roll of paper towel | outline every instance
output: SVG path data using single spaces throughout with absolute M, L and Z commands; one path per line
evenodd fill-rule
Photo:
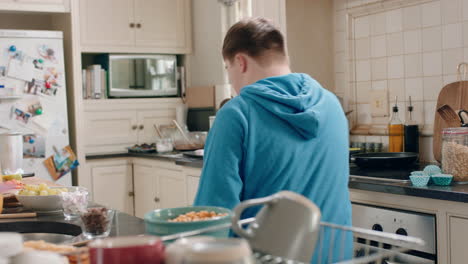
M 19 133 L 5 133 L 0 135 L 0 166 L 3 174 L 14 174 L 22 172 L 23 158 L 23 136 Z

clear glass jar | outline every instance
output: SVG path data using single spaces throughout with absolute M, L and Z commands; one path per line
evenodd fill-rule
M 170 138 L 161 138 L 156 140 L 156 149 L 158 153 L 163 153 L 172 152 L 173 150 L 173 140 Z
M 442 134 L 442 168 L 445 173 L 453 175 L 455 181 L 468 181 L 468 127 L 457 127 L 453 128 L 447 128 L 443 129 Z

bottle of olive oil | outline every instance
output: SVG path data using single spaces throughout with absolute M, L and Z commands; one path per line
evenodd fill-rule
M 395 98 L 395 104 L 392 108 L 392 113 L 388 127 L 389 139 L 389 152 L 403 152 L 404 140 L 404 126 L 402 122 L 399 117 L 398 112 L 399 110 L 397 104 L 397 98 Z

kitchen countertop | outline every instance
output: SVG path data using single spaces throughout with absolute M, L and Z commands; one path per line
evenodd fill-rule
M 384 182 L 376 180 L 362 179 L 353 178 L 353 175 L 360 176 L 369 176 L 362 170 L 358 170 L 357 174 L 353 174 L 353 169 L 351 169 L 351 175 L 349 184 L 349 188 L 352 189 L 403 195 L 426 198 L 451 201 L 460 202 L 468 202 L 468 183 L 458 184 L 453 184 L 450 186 L 438 186 L 416 187 L 412 186 L 411 182 Z M 204 162 L 200 159 L 196 159 L 190 158 L 180 155 L 177 157 L 169 157 L 155 153 L 150 154 L 140 153 L 121 153 L 117 154 L 91 155 L 87 156 L 87 160 L 108 158 L 129 157 L 147 158 L 173 161 L 178 165 L 198 168 L 202 168 Z M 379 177 L 384 177 L 386 173 L 397 174 L 401 177 L 405 175 L 409 175 L 409 173 L 400 171 L 382 169 L 379 174 Z

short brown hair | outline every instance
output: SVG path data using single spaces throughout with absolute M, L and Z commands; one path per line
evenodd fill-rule
M 224 39 L 222 50 L 222 54 L 225 59 L 232 60 L 236 54 L 241 52 L 245 53 L 251 57 L 257 59 L 263 56 L 267 51 L 273 51 L 282 56 L 286 56 L 284 38 L 280 30 L 270 21 L 264 18 L 248 18 L 240 21 L 233 25 L 228 31 Z

